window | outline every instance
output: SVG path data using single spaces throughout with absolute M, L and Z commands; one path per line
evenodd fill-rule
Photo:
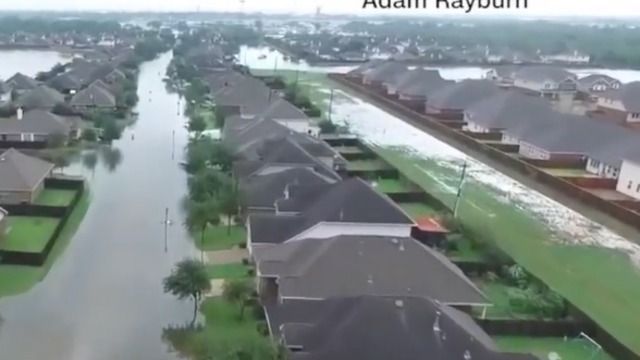
M 627 187 L 627 189 L 631 189 L 632 187 L 632 181 L 629 181 Z
M 636 192 L 640 192 L 640 182 L 636 187 Z

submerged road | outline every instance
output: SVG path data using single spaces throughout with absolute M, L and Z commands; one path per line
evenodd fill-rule
M 174 263 L 194 253 L 193 245 L 183 227 L 179 204 L 185 193 L 186 176 L 178 165 L 187 139 L 182 112 L 178 113 L 178 95 L 167 93 L 162 78 L 171 57 L 169 53 L 142 65 L 139 77 L 139 119 L 112 146 L 120 150 L 122 160 L 116 167 L 98 166 L 91 177 L 91 204 L 81 226 L 46 278 L 28 293 L 0 300 L 0 315 L 5 321 L 0 327 L 0 360 L 163 360 L 176 359 L 161 341 L 162 328 L 172 324 L 182 324 L 190 320 L 192 305 L 163 294 L 162 280 L 170 271 Z M 174 224 L 168 228 L 168 252 L 164 247 L 164 228 L 161 223 L 167 206 Z M 175 159 L 171 159 L 175 134 Z M 135 131 L 135 141 L 130 137 Z

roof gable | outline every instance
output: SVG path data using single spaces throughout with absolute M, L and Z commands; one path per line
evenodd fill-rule
M 48 162 L 22 153 L 14 149 L 9 149 L 0 155 L 0 190 L 5 191 L 31 191 L 43 180 L 45 176 L 49 174 L 54 167 L 54 164 Z

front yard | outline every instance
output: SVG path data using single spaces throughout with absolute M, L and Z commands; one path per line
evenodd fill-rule
M 220 225 L 213 227 L 208 227 L 205 231 L 204 242 L 201 244 L 201 237 L 200 233 L 194 233 L 192 237 L 198 249 L 206 251 L 215 251 L 228 249 L 246 243 L 246 230 L 240 226 L 231 226 L 230 231 L 226 225 Z
M 76 190 L 51 189 L 45 188 L 38 197 L 34 203 L 38 205 L 57 206 L 68 206 L 71 202 L 76 194 Z
M 613 360 L 610 356 L 599 350 L 592 344 L 583 339 L 541 338 L 517 337 L 494 337 L 494 340 L 500 349 L 511 352 L 522 353 L 531 353 L 537 356 L 541 359 L 551 359 L 550 354 L 555 353 L 558 355 L 560 360 Z

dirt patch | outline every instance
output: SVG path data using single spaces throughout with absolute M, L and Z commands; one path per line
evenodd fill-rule
M 227 264 L 232 263 L 237 263 L 241 262 L 243 258 L 248 258 L 248 252 L 246 249 L 242 249 L 238 247 L 234 247 L 234 248 L 226 250 L 214 251 L 210 251 L 205 253 L 208 262 L 212 264 L 219 265 Z

